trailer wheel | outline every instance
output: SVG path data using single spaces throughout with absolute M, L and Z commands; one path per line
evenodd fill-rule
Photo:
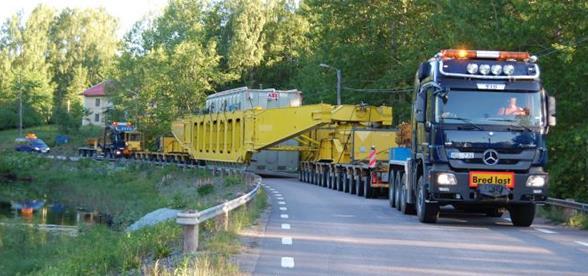
M 406 175 L 405 173 L 402 177 L 401 183 L 400 196 L 400 209 L 401 213 L 408 215 L 415 214 L 414 205 L 407 202 L 408 196 L 408 192 L 406 180 Z
M 535 204 L 531 203 L 526 204 L 521 204 L 511 205 L 509 209 L 511 220 L 514 226 L 521 227 L 529 227 L 533 222 L 535 215 Z
M 366 184 L 361 177 L 360 179 L 359 177 L 358 181 L 357 192 L 357 196 L 363 197 L 365 195 L 364 192 L 365 192 L 364 185 L 366 185 Z
M 429 223 L 434 223 L 437 221 L 439 214 L 439 205 L 436 203 L 426 203 L 426 193 L 424 179 L 421 175 L 418 180 L 418 186 L 417 203 L 416 207 L 417 211 L 417 215 L 420 222 Z
M 402 182 L 404 178 L 402 177 L 400 172 L 396 174 L 395 181 L 395 206 L 398 211 L 400 211 L 401 207 L 401 198 L 400 200 L 401 194 L 401 187 L 403 182 Z
M 361 184 L 361 178 L 359 177 L 357 177 L 354 182 L 354 184 L 351 191 L 351 194 L 355 194 L 354 195 L 358 194 L 359 191 L 358 191 Z
M 373 198 L 374 196 L 374 191 L 371 186 L 371 177 L 368 176 L 363 179 L 365 179 L 364 188 L 364 195 L 366 199 Z
M 332 189 L 332 187 L 334 183 L 334 174 L 332 170 L 333 169 L 329 170 L 327 185 L 328 190 L 329 189 Z
M 396 180 L 395 182 L 396 177 L 395 173 L 391 171 L 389 171 L 388 184 L 389 182 L 389 190 L 388 197 L 389 205 L 391 208 L 395 208 L 396 204 L 395 194 L 396 192 Z
M 349 193 L 349 188 L 351 185 L 352 180 L 353 182 L 353 173 L 350 174 L 348 173 L 343 186 L 343 192 L 345 193 Z

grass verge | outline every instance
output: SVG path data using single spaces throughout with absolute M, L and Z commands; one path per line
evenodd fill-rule
M 220 225 L 216 224 L 213 220 L 205 224 L 203 233 L 201 230 L 201 237 L 204 241 L 198 255 L 184 255 L 178 261 L 171 265 L 161 265 L 161 261 L 157 261 L 153 264 L 144 267 L 142 273 L 148 275 L 161 275 L 165 276 L 172 275 L 186 276 L 191 275 L 216 275 L 223 276 L 240 275 L 239 267 L 235 264 L 231 262 L 231 257 L 236 254 L 241 250 L 241 243 L 239 239 L 238 234 L 241 230 L 253 224 L 267 206 L 267 197 L 264 191 L 260 190 L 256 197 L 247 205 L 236 210 L 230 214 L 229 227 L 227 231 L 221 229 Z
M 588 230 L 588 214 L 568 209 L 555 206 L 547 205 L 543 205 L 538 210 L 539 216 L 547 219 L 555 223 L 562 224 L 575 228 L 586 230 Z
M 242 194 L 251 188 L 238 178 L 227 178 L 223 179 L 212 177 L 206 170 L 182 169 L 174 166 L 158 167 L 142 164 L 115 163 L 86 160 L 75 162 L 49 160 L 34 154 L 15 153 L 11 151 L 0 151 L 0 201 L 28 199 L 44 199 L 61 202 L 65 205 L 99 211 L 111 215 L 113 219 L 111 228 L 101 225 L 83 227 L 77 238 L 42 231 L 37 227 L 0 225 L 0 274 L 16 275 L 20 274 L 47 275 L 94 275 L 115 274 L 137 271 L 154 260 L 165 258 L 178 253 L 181 229 L 173 221 L 128 234 L 120 231 L 146 213 L 164 207 L 194 209 L 201 210 Z M 206 230 L 202 232 L 205 249 L 209 240 L 213 242 L 209 248 L 216 248 L 214 240 L 222 238 Z M 242 218 L 235 218 L 234 227 L 247 223 L 247 214 Z M 217 265 L 216 257 L 210 256 L 211 263 Z M 240 216 L 238 211 L 231 216 Z M 205 224 L 204 229 L 211 227 Z
M 56 145 L 56 138 L 58 135 L 62 135 L 56 126 L 52 125 L 44 125 L 46 126 L 41 126 L 29 128 L 23 130 L 23 136 L 30 132 L 35 133 L 37 137 L 46 142 L 51 149 L 51 154 L 61 155 L 59 154 L 68 155 L 77 154 L 77 150 L 81 145 L 85 145 L 87 138 L 100 137 L 102 134 L 102 128 L 95 126 L 87 126 L 81 127 L 79 131 L 74 134 L 68 135 L 69 139 L 69 143 L 60 145 Z M 19 137 L 19 133 L 18 129 L 12 129 L 0 131 L 0 150 L 14 150 L 15 146 L 16 146 L 15 139 Z

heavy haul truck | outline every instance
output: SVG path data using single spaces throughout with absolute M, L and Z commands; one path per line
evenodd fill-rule
M 546 135 L 550 127 L 555 126 L 555 99 L 548 96 L 539 78 L 540 72 L 535 57 L 523 52 L 444 50 L 420 65 L 415 77 L 411 123 L 392 129 L 392 108 L 384 106 L 316 104 L 312 105 L 288 104 L 273 108 L 256 105 L 242 93 L 221 95 L 209 98 L 205 113 L 185 117 L 173 122 L 169 147 L 158 153 L 136 152 L 130 156 L 141 159 L 205 164 L 243 168 L 252 161 L 253 155 L 263 150 L 296 152 L 300 154 L 299 180 L 366 197 L 381 195 L 386 192 L 391 206 L 407 214 L 416 213 L 421 222 L 436 222 L 441 206 L 450 205 L 461 210 L 483 212 L 491 216 L 501 216 L 505 209 L 509 210 L 512 222 L 515 226 L 529 226 L 533 222 L 536 204 L 547 200 L 548 175 L 545 169 L 547 161 Z M 298 143 L 282 144 L 292 138 Z
M 536 57 L 523 52 L 480 51 L 464 50 L 443 50 L 431 59 L 421 64 L 416 74 L 410 133 L 407 148 L 392 148 L 389 165 L 390 181 L 389 197 L 390 205 L 407 214 L 415 212 L 421 222 L 436 222 L 440 206 L 452 204 L 455 208 L 486 213 L 491 216 L 501 216 L 504 209 L 508 209 L 514 226 L 528 226 L 532 224 L 535 214 L 535 204 L 544 202 L 547 198 L 548 175 L 545 169 L 547 158 L 546 135 L 550 127 L 555 126 L 555 98 L 547 96 L 539 77 L 540 73 Z

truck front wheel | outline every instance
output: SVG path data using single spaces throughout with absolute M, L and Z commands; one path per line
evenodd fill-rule
M 426 203 L 426 192 L 424 183 L 424 179 L 421 175 L 418 180 L 417 208 L 417 215 L 420 222 L 429 223 L 434 223 L 437 221 L 439 214 L 439 205 L 436 203 Z
M 535 215 L 535 204 L 531 203 L 525 204 L 515 204 L 510 206 L 509 209 L 511 220 L 514 226 L 523 227 L 529 227 L 533 222 Z

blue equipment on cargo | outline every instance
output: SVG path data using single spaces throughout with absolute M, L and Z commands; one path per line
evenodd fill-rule
M 402 147 L 394 147 L 396 148 L 391 148 L 389 152 L 390 152 L 389 160 L 404 161 L 405 161 L 410 158 L 411 154 L 411 150 L 410 148 Z

